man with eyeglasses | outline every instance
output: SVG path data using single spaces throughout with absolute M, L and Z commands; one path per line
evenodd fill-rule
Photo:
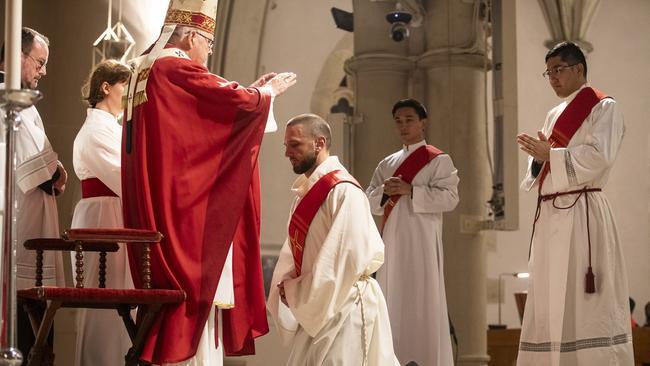
M 35 274 L 33 266 L 36 261 L 35 252 L 24 250 L 23 243 L 29 239 L 43 237 L 60 237 L 56 196 L 64 192 L 67 179 L 67 173 L 53 149 L 45 133 L 43 123 L 36 108 L 33 106 L 20 112 L 21 123 L 16 134 L 16 157 L 17 161 L 16 176 L 17 188 L 15 192 L 18 205 L 16 213 L 17 289 L 34 286 Z M 41 78 L 46 75 L 46 66 L 49 55 L 49 39 L 33 29 L 25 27 L 21 33 L 21 87 L 27 89 L 36 89 Z M 52 252 L 44 252 L 43 257 L 43 285 L 63 284 L 63 274 L 61 257 Z M 34 342 L 34 336 L 27 316 L 19 305 L 18 310 L 18 346 L 25 358 Z M 0 55 L 0 76 L 1 82 L 0 89 L 4 89 L 4 60 L 5 50 L 4 43 Z M 3 110 L 0 118 L 5 119 Z
M 242 355 L 255 353 L 254 339 L 268 332 L 260 256 L 260 185 L 258 171 L 258 154 L 264 132 L 277 129 L 272 117 L 272 101 L 296 82 L 294 73 L 267 74 L 247 88 L 210 72 L 207 67 L 213 44 L 217 6 L 217 0 L 171 0 L 159 39 L 146 53 L 131 62 L 134 69 L 129 85 L 122 140 L 122 185 L 125 228 L 156 229 L 165 236 L 161 245 L 152 248 L 152 285 L 157 288 L 183 289 L 187 300 L 161 312 L 146 340 L 141 359 L 157 365 L 185 366 L 189 365 L 222 366 L 223 355 Z M 140 282 L 140 273 L 131 271 L 135 285 Z M 130 247 L 131 261 L 139 257 Z
M 547 53 L 545 75 L 556 94 L 565 100 L 549 112 L 542 130 L 535 137 L 522 133 L 516 138 L 520 148 L 529 155 L 529 167 L 521 187 L 526 190 L 536 189 L 538 193 L 537 207 L 532 230 L 529 264 L 531 278 L 522 327 L 517 366 L 538 365 L 634 365 L 626 270 L 620 242 L 609 202 L 602 191 L 621 145 L 625 129 L 622 112 L 613 98 L 587 84 L 587 64 L 583 53 L 575 43 L 562 42 Z

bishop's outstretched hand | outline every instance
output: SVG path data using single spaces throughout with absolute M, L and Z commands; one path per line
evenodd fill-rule
M 297 74 L 290 72 L 284 72 L 275 75 L 264 83 L 261 87 L 268 87 L 274 97 L 282 94 L 288 89 L 296 83 L 297 79 Z M 261 81 L 270 74 L 267 74 L 261 77 L 256 83 Z

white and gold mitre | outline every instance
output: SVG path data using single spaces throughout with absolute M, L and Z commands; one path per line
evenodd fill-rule
M 171 0 L 165 19 L 164 24 L 168 26 L 172 24 L 197 28 L 211 35 L 215 33 L 216 16 L 217 14 L 218 0 Z
M 133 70 L 129 83 L 129 87 L 125 90 L 125 102 L 126 106 L 125 121 L 130 121 L 132 116 L 133 108 L 147 101 L 146 88 L 149 73 L 153 64 L 158 58 L 171 56 L 176 57 L 189 58 L 184 52 L 176 48 L 164 48 L 177 26 L 186 26 L 195 28 L 211 39 L 213 39 L 215 30 L 218 0 L 171 0 L 166 15 L 163 28 L 158 39 L 148 54 L 135 58 L 129 62 Z

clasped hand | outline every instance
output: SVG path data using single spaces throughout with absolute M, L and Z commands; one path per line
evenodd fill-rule
M 546 137 L 541 131 L 537 131 L 538 138 L 536 138 L 524 133 L 517 135 L 517 141 L 520 149 L 530 155 L 534 159 L 539 162 L 544 162 L 550 160 L 550 150 L 551 146 Z
M 68 176 L 67 172 L 61 162 L 59 162 L 61 161 L 57 162 L 57 169 L 59 172 L 59 178 L 55 181 L 53 183 L 53 187 L 57 193 L 57 195 L 63 193 L 65 190 L 65 185 L 67 181 Z
M 412 191 L 412 185 L 408 183 L 403 180 L 401 175 L 395 177 L 391 177 L 385 180 L 383 184 L 383 189 L 384 193 L 390 196 L 397 195 L 410 195 Z

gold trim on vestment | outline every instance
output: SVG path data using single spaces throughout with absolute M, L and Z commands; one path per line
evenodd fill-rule
M 176 24 L 186 26 L 191 26 L 196 27 L 210 34 L 214 34 L 216 23 L 216 21 L 203 13 L 180 10 L 169 10 L 165 20 L 165 24 Z
M 218 301 L 215 301 L 212 303 L 221 309 L 231 309 L 235 307 L 235 304 L 231 303 L 222 303 Z

